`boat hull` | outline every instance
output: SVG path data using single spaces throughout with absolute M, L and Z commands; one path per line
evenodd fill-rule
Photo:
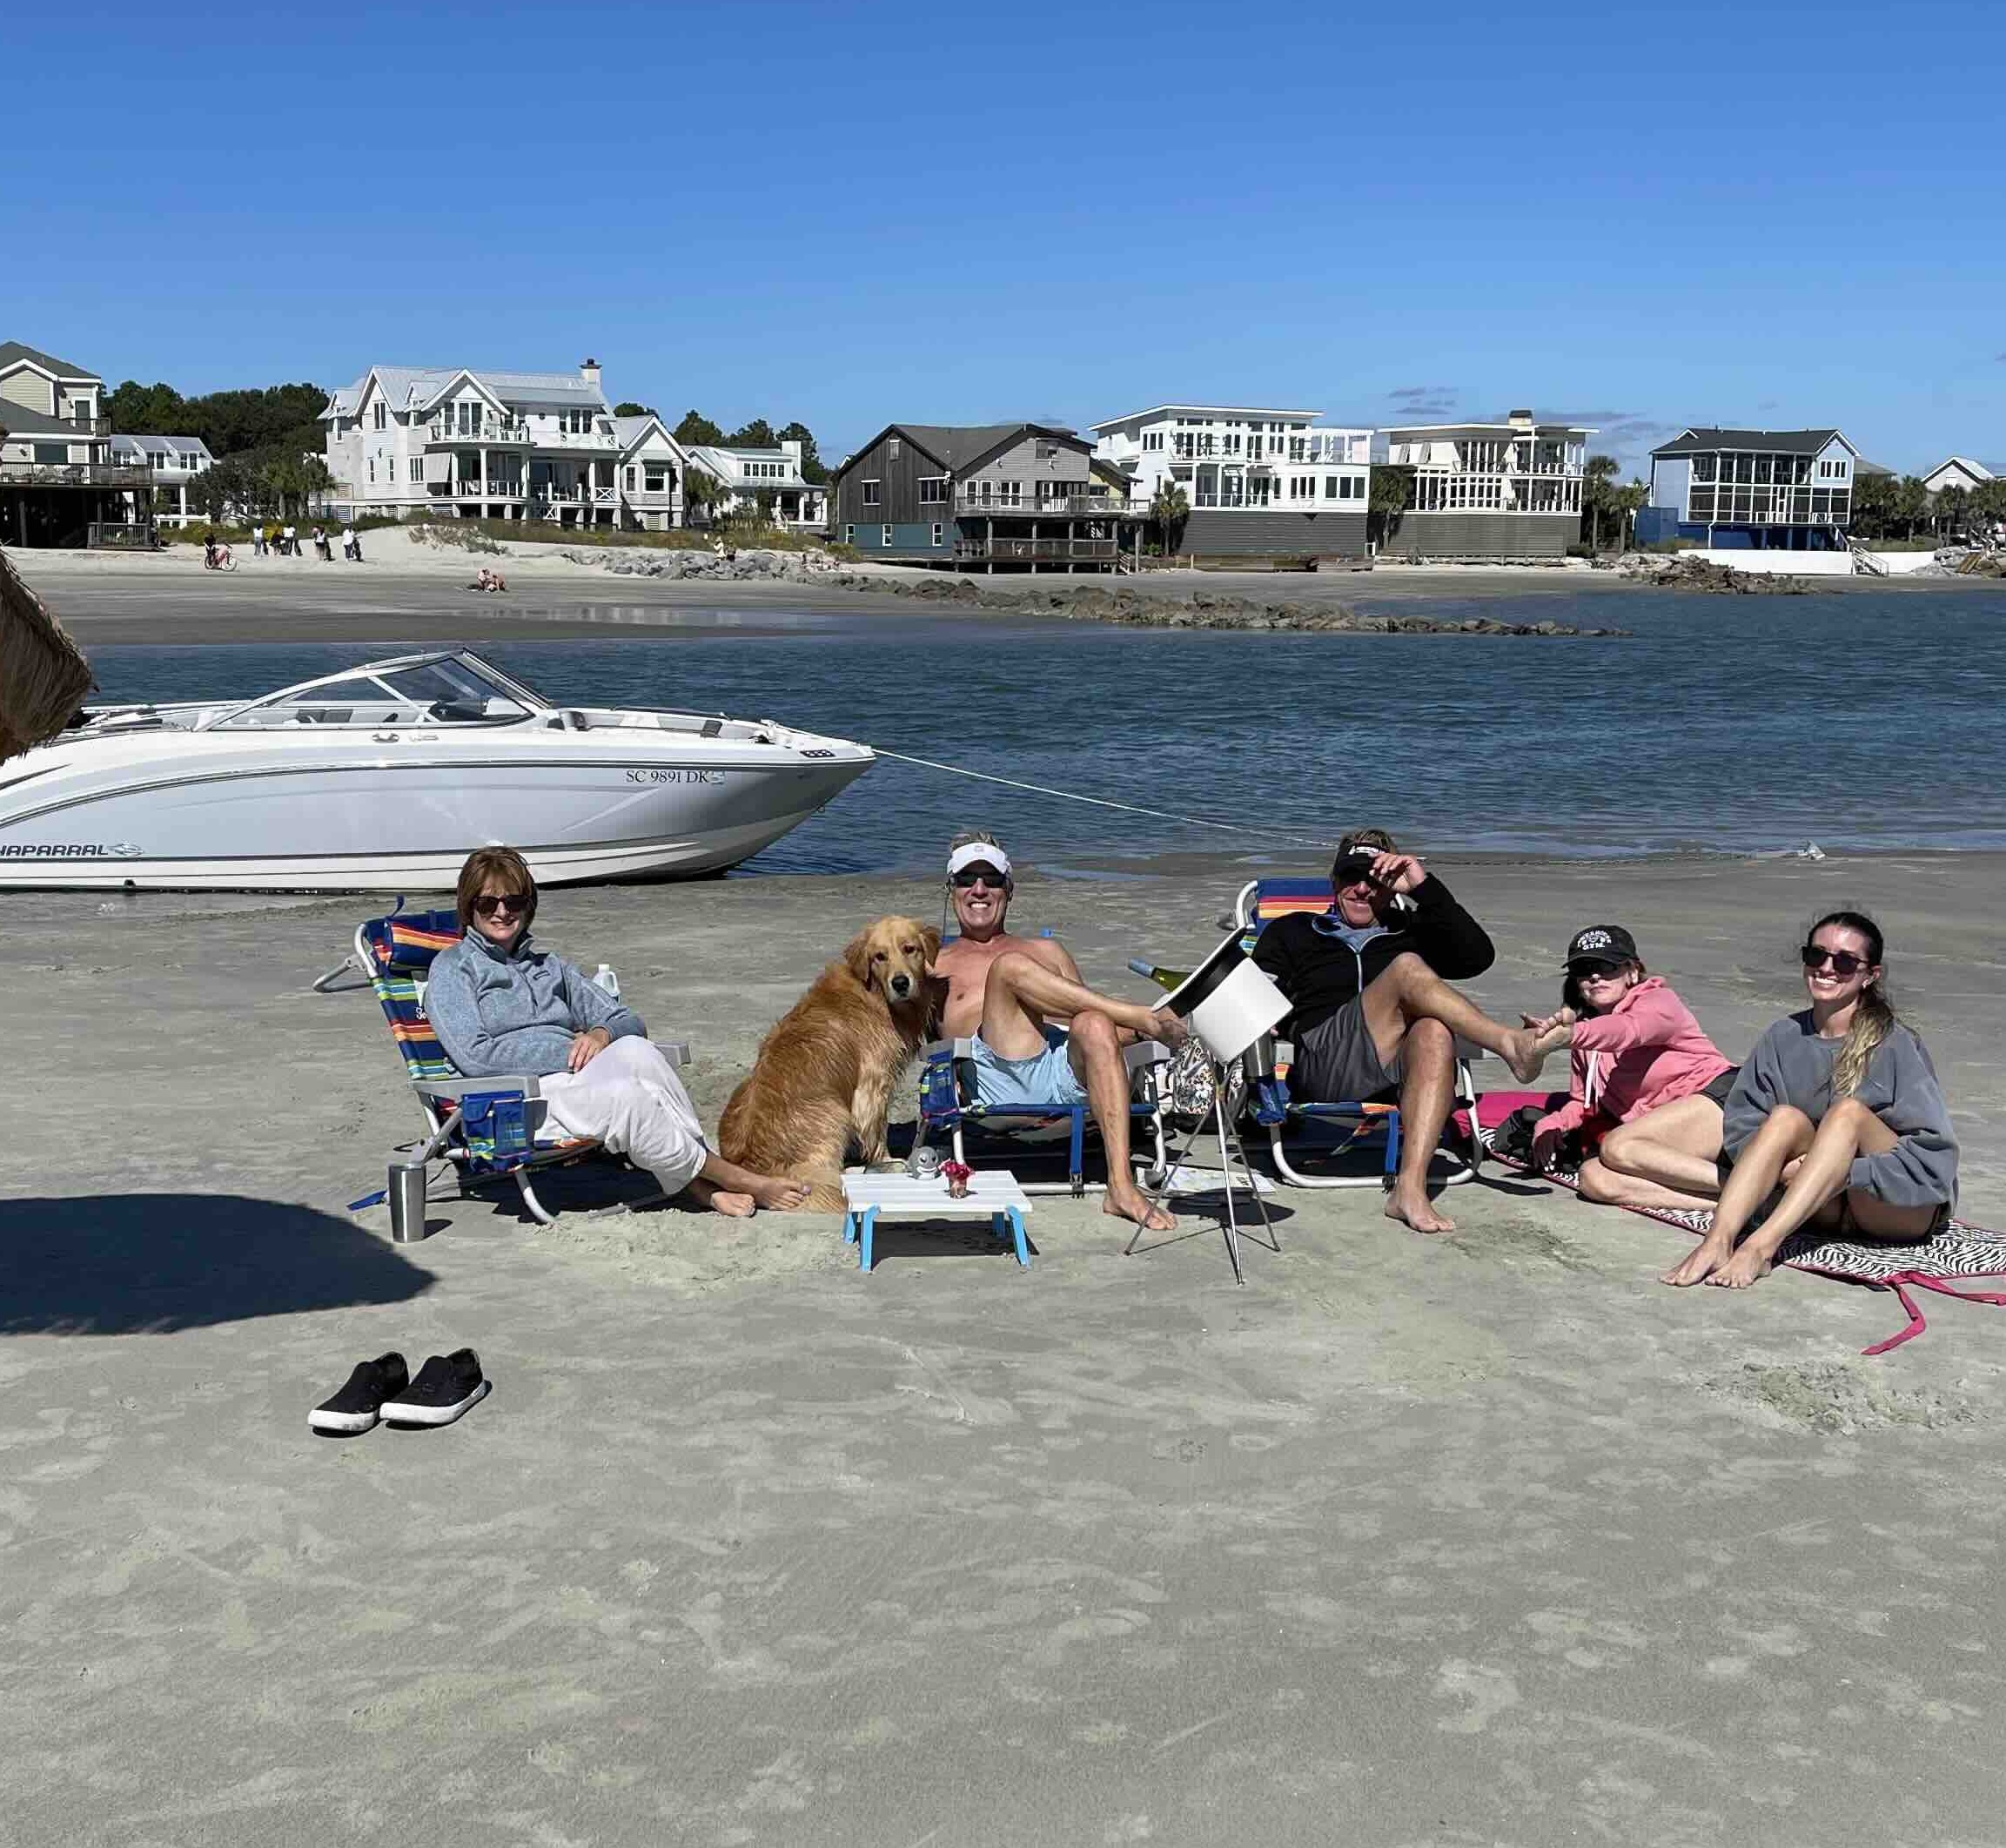
M 0 788 L 0 889 L 399 890 L 452 885 L 469 850 L 503 843 L 520 850 L 542 884 L 703 876 L 739 864 L 806 821 L 870 766 L 870 754 L 849 745 L 808 761 L 800 750 L 737 753 L 743 762 L 610 746 L 597 756 L 438 747 L 429 739 L 399 747 L 301 763 L 297 749 L 279 755 L 232 749 L 153 761 L 105 762 L 79 749 L 65 762 L 17 761 L 23 775 Z

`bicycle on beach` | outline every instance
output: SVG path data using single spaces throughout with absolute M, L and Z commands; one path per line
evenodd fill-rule
M 210 571 L 234 572 L 238 566 L 231 548 L 225 544 L 212 543 L 205 547 L 204 568 Z

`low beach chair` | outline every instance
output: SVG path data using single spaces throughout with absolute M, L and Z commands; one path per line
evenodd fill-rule
M 1285 1041 L 1265 1038 L 1246 1055 L 1247 1110 L 1267 1132 L 1271 1158 L 1278 1178 L 1299 1188 L 1390 1187 L 1400 1163 L 1402 1125 L 1397 1096 L 1336 1102 L 1297 1101 L 1289 1095 L 1286 1079 L 1293 1048 Z M 1251 952 L 1262 931 L 1277 918 L 1299 911 L 1327 912 L 1336 896 L 1327 877 L 1272 877 L 1248 882 L 1237 896 L 1231 924 L 1243 929 L 1242 947 Z M 1291 1121 L 1351 1125 L 1352 1134 L 1328 1153 L 1343 1153 L 1378 1135 L 1383 1139 L 1384 1160 L 1379 1173 L 1341 1175 L 1305 1173 L 1291 1163 L 1285 1145 L 1285 1131 Z M 1477 1131 L 1477 1092 L 1472 1061 L 1491 1056 L 1481 1049 L 1458 1039 L 1454 1094 L 1469 1126 L 1467 1153 L 1451 1153 L 1446 1185 L 1465 1184 L 1476 1179 L 1484 1152 Z
M 536 1170 L 603 1153 L 596 1139 L 562 1137 L 547 1127 L 535 1074 L 466 1078 L 459 1073 L 429 1024 L 424 1008 L 426 980 L 433 958 L 459 941 L 462 933 L 454 911 L 393 914 L 365 921 L 358 929 L 350 963 L 367 972 L 426 1125 L 426 1135 L 410 1146 L 413 1161 L 444 1159 L 455 1167 L 463 1193 L 506 1177 L 514 1181 L 527 1211 L 541 1225 L 555 1224 L 556 1217 L 539 1199 L 530 1178 Z M 671 1064 L 680 1068 L 690 1060 L 687 1043 L 657 1043 Z
M 916 1147 L 939 1137 L 946 1139 L 956 1159 L 969 1166 L 965 1134 L 970 1127 L 1008 1140 L 1014 1154 L 1049 1159 L 1061 1146 L 1055 1132 L 1063 1126 L 1068 1180 L 1020 1183 L 1027 1193 L 1066 1193 L 1078 1198 L 1090 1191 L 1084 1175 L 1085 1143 L 1093 1128 L 1090 1105 L 1084 1102 L 1070 1105 L 984 1105 L 976 1098 L 972 1038 L 933 1043 L 925 1050 L 921 1073 Z M 1144 1161 L 1144 1185 L 1158 1185 L 1167 1171 L 1165 1127 L 1158 1078 L 1171 1055 L 1158 1043 L 1143 1042 L 1126 1047 L 1124 1056 L 1131 1080 L 1130 1117 L 1138 1131 L 1146 1129 L 1155 1159 Z

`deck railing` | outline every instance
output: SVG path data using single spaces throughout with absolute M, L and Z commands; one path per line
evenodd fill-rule
M 952 554 L 958 560 L 998 562 L 1110 562 L 1120 554 L 1117 541 L 1104 540 L 1047 538 L 1023 539 L 997 537 L 992 541 L 964 540 L 956 542 Z
M 151 467 L 100 464 L 50 464 L 23 462 L 0 463 L 0 482 L 57 487 L 151 487 L 157 485 L 157 478 Z

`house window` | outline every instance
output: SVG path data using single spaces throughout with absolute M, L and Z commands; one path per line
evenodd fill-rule
M 921 505 L 945 504 L 946 500 L 947 478 L 943 476 L 920 478 L 918 481 L 918 499 Z
M 372 454 L 368 460 L 368 480 L 370 484 L 374 485 L 376 479 L 376 459 Z
M 1055 441 L 1039 440 L 1035 443 L 1035 458 L 1039 460 L 1050 460 L 1055 459 L 1058 453 L 1058 446 Z
M 624 483 L 626 490 L 630 493 L 634 491 L 636 480 L 636 470 L 632 467 L 627 467 L 624 471 Z
M 888 458 L 896 459 L 902 454 L 902 439 L 896 436 L 888 439 L 887 448 Z
M 888 523 L 881 528 L 882 546 L 889 548 L 893 543 L 894 528 Z
M 1002 507 L 1021 507 L 1023 495 L 1023 483 L 1016 481 L 1001 481 L 996 484 L 996 495 L 997 504 Z
M 936 548 L 941 547 L 944 541 L 944 526 L 943 522 L 936 521 L 931 524 L 931 545 Z
M 386 405 L 380 400 L 376 402 L 373 411 L 374 427 L 379 432 L 386 427 Z
M 866 506 L 882 505 L 881 481 L 876 480 L 865 480 L 862 485 L 862 503 Z
M 1291 478 L 1290 495 L 1292 500 L 1315 499 L 1316 478 L 1312 476 L 1294 476 Z
M 647 466 L 645 470 L 645 480 L 646 491 L 650 494 L 660 494 L 667 491 L 667 469 L 663 467 Z
M 855 538 L 855 528 L 854 524 L 845 524 L 843 530 L 845 545 L 854 545 Z

